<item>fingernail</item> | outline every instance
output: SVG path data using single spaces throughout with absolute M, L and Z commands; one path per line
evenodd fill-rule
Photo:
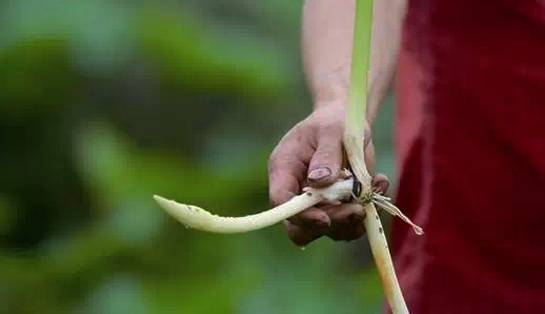
M 323 167 L 322 168 L 318 168 L 311 171 L 308 175 L 308 179 L 314 181 L 322 180 L 323 179 L 331 175 L 331 171 L 329 168 Z

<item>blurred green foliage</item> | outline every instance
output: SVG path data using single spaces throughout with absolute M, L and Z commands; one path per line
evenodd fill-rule
M 291 246 L 280 227 L 246 235 L 220 236 L 185 230 L 153 204 L 151 196 L 155 193 L 218 210 L 222 214 L 237 215 L 268 207 L 266 158 L 280 136 L 311 109 L 304 85 L 298 53 L 300 0 L 257 1 L 253 0 L 205 1 L 7 0 L 0 2 L 0 218 L 0 313 L 237 313 L 244 314 L 311 313 L 378 313 L 381 309 L 381 292 L 364 241 L 343 245 L 324 239 L 302 251 Z M 376 133 L 380 168 L 391 174 L 390 107 L 380 121 Z

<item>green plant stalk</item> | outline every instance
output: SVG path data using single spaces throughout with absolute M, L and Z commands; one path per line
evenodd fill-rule
M 353 171 L 356 177 L 363 185 L 363 190 L 370 194 L 371 188 L 370 182 L 372 178 L 365 167 L 364 156 L 364 142 L 362 139 L 364 132 L 364 123 L 366 119 L 369 68 L 370 60 L 370 53 L 372 30 L 372 24 L 373 0 L 356 0 L 356 7 L 354 27 L 354 38 L 353 42 L 349 97 L 346 110 L 345 131 L 343 140 L 346 153 Z
M 382 225 L 373 201 L 373 193 L 371 187 L 371 176 L 368 172 L 365 164 L 363 140 L 364 130 L 364 124 L 366 120 L 367 98 L 372 31 L 373 11 L 373 0 L 356 0 L 356 10 L 352 56 L 351 77 L 348 106 L 346 110 L 345 131 L 343 138 L 344 146 L 348 161 L 356 178 L 362 183 L 362 192 L 359 200 L 364 206 L 366 217 L 364 221 L 370 246 L 379 272 L 387 300 L 394 314 L 409 313 L 399 285 Z

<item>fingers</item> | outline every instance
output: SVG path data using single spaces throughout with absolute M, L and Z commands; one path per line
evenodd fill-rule
M 359 204 L 352 203 L 326 207 L 322 209 L 314 207 L 307 211 L 314 213 L 319 213 L 323 212 L 327 214 L 330 224 L 312 224 L 307 220 L 302 220 L 295 223 L 291 220 L 284 223 L 287 230 L 288 236 L 295 245 L 304 246 L 317 239 L 325 235 L 336 241 L 351 241 L 362 237 L 365 232 L 365 228 L 363 222 L 365 215 L 364 208 Z
M 318 145 L 310 161 L 307 179 L 310 186 L 317 188 L 328 186 L 336 181 L 342 165 L 342 128 L 335 127 L 320 129 Z
M 300 192 L 306 181 L 311 187 L 320 188 L 327 186 L 335 182 L 341 174 L 343 158 L 342 151 L 343 123 L 326 124 L 307 119 L 291 130 L 281 141 L 271 155 L 269 163 L 269 190 L 271 202 L 275 205 L 284 203 Z M 288 219 L 285 224 L 289 238 L 298 246 L 303 246 L 320 237 L 326 235 L 332 239 L 348 241 L 360 238 L 366 232 L 363 223 L 365 212 L 360 204 L 346 204 L 312 207 Z M 373 174 L 375 163 L 375 154 L 369 125 L 366 126 L 364 139 L 365 159 L 369 172 Z M 389 185 L 388 180 L 384 175 L 376 175 L 373 180 L 373 189 L 378 193 L 383 193 L 387 190 Z
M 363 236 L 365 232 L 363 221 L 366 215 L 363 208 L 360 204 L 350 203 L 321 208 L 315 207 L 309 209 L 289 219 L 291 221 L 286 223 L 288 234 L 293 243 L 299 246 L 304 246 L 316 239 L 324 235 L 336 241 L 350 241 L 355 240 Z M 378 174 L 373 177 L 372 183 L 373 191 L 382 194 L 386 193 L 389 187 L 389 181 L 386 175 L 382 174 Z
M 348 241 L 354 240 L 360 238 L 365 232 L 365 228 L 363 222 L 365 215 L 364 209 L 360 204 L 350 203 L 331 207 L 326 210 L 331 220 L 331 225 L 327 234 L 327 236 L 334 240 L 339 241 L 341 240 Z
M 289 200 L 301 190 L 300 182 L 304 182 L 308 161 L 312 155 L 313 151 L 312 147 L 305 136 L 299 133 L 297 127 L 292 130 L 283 138 L 270 156 L 268 169 L 269 177 L 269 194 L 272 204 L 276 206 Z
M 389 180 L 387 176 L 383 174 L 378 174 L 373 177 L 372 182 L 372 186 L 373 192 L 381 194 L 385 194 L 386 193 L 388 189 L 390 184 Z
M 313 229 L 328 229 L 331 223 L 329 217 L 324 210 L 317 207 L 312 207 L 296 215 L 289 218 L 288 219 L 290 222 L 304 228 Z
M 269 171 L 269 197 L 273 206 L 276 206 L 284 203 L 289 200 L 294 196 L 295 196 L 300 189 L 299 182 L 298 178 L 290 173 L 288 169 L 283 168 L 279 168 L 273 171 Z M 290 168 L 296 168 L 296 165 L 290 166 Z
M 286 228 L 288 236 L 293 243 L 298 246 L 304 246 L 316 239 L 326 234 L 329 228 L 328 225 L 316 228 L 303 227 L 295 224 L 287 220 L 284 223 Z
M 325 235 L 336 241 L 348 241 L 355 240 L 363 236 L 365 229 L 363 222 L 365 217 L 365 213 L 362 206 L 358 204 L 353 203 L 349 204 L 344 204 L 336 206 L 329 206 L 323 210 L 328 214 L 330 221 L 329 225 L 323 224 L 319 226 L 306 224 L 299 225 L 290 221 L 285 221 L 285 226 L 287 230 L 288 236 L 295 245 L 304 246 L 317 239 Z M 314 212 L 322 209 L 313 208 Z

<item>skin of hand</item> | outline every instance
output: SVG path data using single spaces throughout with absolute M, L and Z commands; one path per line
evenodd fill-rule
M 269 192 L 271 201 L 275 206 L 284 203 L 295 195 L 301 193 L 303 187 L 308 186 L 320 188 L 332 184 L 341 176 L 343 167 L 342 142 L 345 112 L 342 104 L 332 104 L 325 106 L 319 106 L 305 119 L 294 126 L 280 141 L 272 153 L 269 160 Z M 325 235 L 334 240 L 341 240 L 348 241 L 360 238 L 365 232 L 363 223 L 364 211 L 362 205 L 351 203 L 323 204 L 312 207 L 285 221 L 285 226 L 289 237 L 293 243 L 299 246 L 304 246 L 312 241 Z M 374 149 L 370 134 L 370 129 L 367 123 L 365 138 L 365 151 L 366 163 L 371 174 L 374 166 Z M 380 193 L 385 193 L 389 185 L 388 179 L 383 175 L 379 174 L 373 178 L 373 190 Z
M 281 140 L 271 155 L 269 163 L 269 171 L 270 199 L 274 205 L 284 203 L 307 186 L 318 187 L 326 186 L 337 180 L 343 167 L 342 143 L 345 113 L 344 106 L 348 95 L 355 6 L 355 0 L 338 1 L 334 0 L 305 0 L 304 5 L 302 23 L 302 54 L 306 79 L 314 102 L 314 112 L 293 127 Z M 388 88 L 396 66 L 402 25 L 406 9 L 406 0 L 384 0 L 375 2 L 373 15 L 374 21 L 371 51 L 371 69 L 369 79 L 369 90 L 367 118 L 372 122 Z M 363 208 L 357 204 L 319 204 L 289 219 L 285 223 L 289 237 L 296 245 L 303 246 L 320 237 L 325 235 L 335 240 L 352 240 L 361 237 L 365 231 L 362 222 L 364 218 Z M 373 174 L 374 160 L 374 151 L 368 122 L 366 129 L 364 148 L 368 171 Z M 376 175 L 373 179 L 373 189 L 377 192 L 385 192 L 389 185 L 386 176 Z

